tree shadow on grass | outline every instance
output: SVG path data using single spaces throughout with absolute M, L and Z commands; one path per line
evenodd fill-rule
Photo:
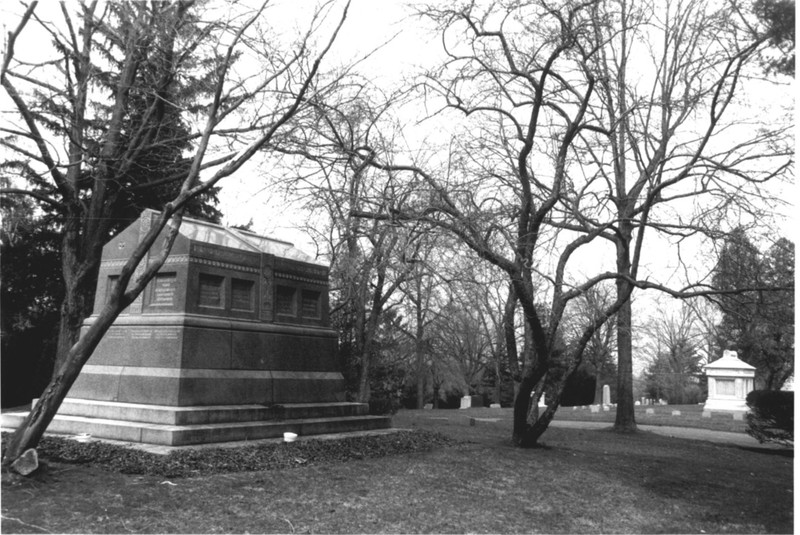
M 763 446 L 740 446 L 739 448 L 745 451 L 767 455 L 783 457 L 788 458 L 794 458 L 794 448 L 778 448 Z

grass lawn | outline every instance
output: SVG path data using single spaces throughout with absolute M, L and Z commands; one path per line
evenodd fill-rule
M 746 448 L 666 437 L 648 433 L 621 436 L 609 431 L 553 428 L 546 432 L 541 449 L 521 450 L 510 446 L 510 410 L 471 409 L 467 411 L 401 411 L 394 419 L 395 428 L 433 430 L 458 440 L 457 444 L 421 452 L 320 463 L 298 463 L 294 468 L 202 475 L 169 479 L 162 476 L 125 474 L 75 464 L 51 463 L 37 477 L 13 480 L 5 476 L 2 488 L 2 532 L 167 533 L 303 533 L 322 532 L 345 533 L 465 533 L 512 532 L 569 533 L 793 533 L 793 453 L 789 450 Z M 469 414 L 481 419 L 469 426 Z M 344 447 L 330 441 L 330 448 Z
M 734 420 L 732 414 L 717 412 L 712 413 L 710 417 L 702 417 L 703 405 L 657 405 L 655 406 L 635 406 L 635 417 L 637 424 L 704 428 L 720 431 L 744 433 L 747 427 L 746 420 Z M 556 419 L 561 420 L 594 421 L 613 423 L 615 419 L 615 411 L 613 407 L 606 411 L 601 410 L 597 413 L 592 413 L 589 408 L 573 407 L 560 407 L 556 414 Z M 681 415 L 672 415 L 677 411 Z M 649 409 L 653 413 L 648 413 Z

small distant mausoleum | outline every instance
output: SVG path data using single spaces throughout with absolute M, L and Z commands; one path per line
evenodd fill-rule
M 290 432 L 302 435 L 389 427 L 389 418 L 368 416 L 368 405 L 344 402 L 344 381 L 336 356 L 338 335 L 330 327 L 328 312 L 328 268 L 286 242 L 185 217 L 168 258 L 141 295 L 119 316 L 84 367 L 49 429 L 54 432 L 85 433 L 101 437 L 170 445 L 264 438 Z M 158 214 L 149 210 L 104 247 L 94 306 L 96 312 L 102 307 L 127 258 Z M 89 316 L 87 326 L 95 320 Z
M 708 397 L 704 407 L 704 413 L 715 411 L 742 412 L 749 411 L 746 402 L 746 395 L 754 389 L 755 368 L 739 359 L 735 351 L 725 350 L 722 358 L 703 366 L 708 379 Z

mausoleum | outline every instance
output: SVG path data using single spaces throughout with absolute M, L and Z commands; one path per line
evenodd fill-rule
M 746 395 L 754 389 L 755 368 L 739 359 L 735 351 L 725 350 L 722 358 L 703 366 L 708 379 L 708 397 L 704 407 L 704 415 L 713 411 L 741 412 L 747 412 Z
M 293 432 L 302 435 L 389 427 L 389 418 L 368 416 L 368 405 L 344 402 L 344 380 L 336 359 L 337 333 L 330 328 L 328 313 L 328 268 L 286 242 L 185 217 L 173 247 L 162 268 L 135 302 L 119 316 L 84 367 L 48 431 L 87 434 L 99 437 L 171 445 L 263 438 Z M 141 217 L 104 247 L 94 306 L 96 312 L 102 307 L 129 254 L 158 214 L 146 210 Z M 85 328 L 94 321 L 94 316 L 87 318 Z

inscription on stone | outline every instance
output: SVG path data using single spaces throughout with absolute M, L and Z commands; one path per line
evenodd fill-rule
M 318 292 L 304 290 L 302 293 L 302 316 L 309 318 L 319 318 L 320 313 L 319 310 L 320 293 Z
M 231 282 L 231 308 L 236 310 L 249 311 L 253 311 L 254 282 L 250 280 L 234 279 Z
M 105 339 L 117 339 L 117 340 L 126 338 L 125 330 L 121 328 L 110 328 L 105 336 Z
M 149 328 L 143 328 L 133 327 L 128 330 L 131 339 L 151 339 L 153 336 L 153 329 Z
M 223 297 L 222 293 L 224 280 L 224 277 L 206 274 L 201 274 L 199 278 L 199 292 L 198 303 L 202 306 L 221 308 L 223 305 Z
M 151 301 L 151 306 L 174 306 L 176 290 L 176 275 L 173 273 L 169 274 L 160 274 L 156 276 L 153 285 L 153 291 Z
M 179 329 L 175 328 L 169 328 L 165 329 L 159 329 L 155 330 L 154 335 L 154 339 L 167 339 L 171 340 L 174 339 L 178 339 L 179 333 Z

